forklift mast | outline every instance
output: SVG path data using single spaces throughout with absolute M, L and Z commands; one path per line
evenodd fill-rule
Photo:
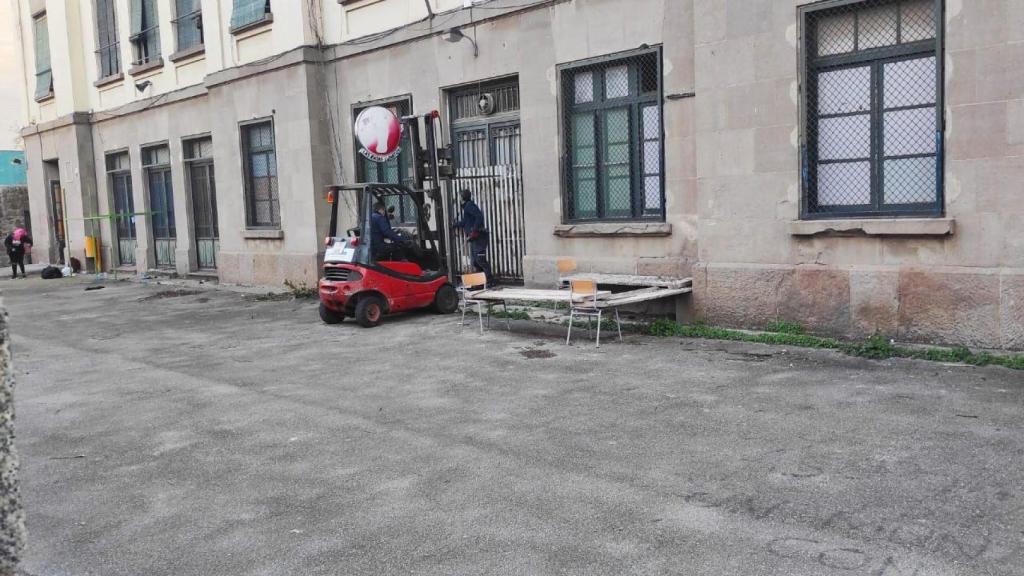
M 432 200 L 434 207 L 432 214 L 435 222 L 438 256 L 445 265 L 451 280 L 453 267 L 449 257 L 447 242 L 448 238 L 445 215 L 447 209 L 441 180 L 454 178 L 454 169 L 451 163 L 451 146 L 439 146 L 438 139 L 439 112 L 433 111 L 427 114 L 405 116 L 401 118 L 402 123 L 409 129 L 414 183 L 413 188 L 418 196 L 417 201 L 419 208 L 419 225 L 425 238 L 430 231 L 429 223 L 426 219 L 423 208 L 427 195 Z M 425 147 L 420 146 L 420 124 L 422 120 L 425 139 Z

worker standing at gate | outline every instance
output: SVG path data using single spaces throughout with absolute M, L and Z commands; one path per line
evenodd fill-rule
M 462 214 L 462 218 L 452 226 L 457 229 L 462 229 L 470 246 L 471 257 L 474 269 L 485 274 L 488 288 L 494 286 L 494 280 L 489 262 L 487 258 L 487 252 L 489 241 L 489 234 L 486 228 L 484 214 L 472 199 L 472 193 L 467 188 L 460 191 Z

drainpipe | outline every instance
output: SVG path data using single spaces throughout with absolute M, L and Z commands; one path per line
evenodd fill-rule
M 430 4 L 430 0 L 424 0 L 424 3 L 427 10 L 429 20 L 433 19 L 435 15 Z

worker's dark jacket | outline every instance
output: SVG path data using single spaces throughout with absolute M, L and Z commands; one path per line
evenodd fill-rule
M 457 228 L 462 228 L 465 232 L 468 239 L 473 240 L 485 234 L 485 221 L 483 212 L 480 209 L 472 200 L 470 200 L 462 204 L 463 214 L 462 219 L 453 225 Z
M 388 217 L 383 215 L 378 212 L 373 212 L 371 216 L 371 242 L 374 253 L 378 255 L 385 245 L 384 240 L 386 238 L 399 243 L 401 239 L 391 226 Z
M 27 235 L 23 235 L 20 243 L 15 242 L 13 233 L 6 235 L 4 243 L 7 253 L 10 257 L 15 258 L 22 256 L 25 252 L 25 244 L 32 244 L 31 236 Z

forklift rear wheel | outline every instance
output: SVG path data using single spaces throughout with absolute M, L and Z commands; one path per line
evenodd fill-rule
M 322 321 L 327 324 L 336 324 L 341 323 L 344 319 L 344 314 L 333 310 L 327 307 L 322 303 L 319 304 L 319 314 Z
M 378 296 L 368 295 L 360 298 L 355 308 L 355 318 L 360 325 L 367 328 L 379 325 L 384 312 L 384 307 L 383 302 Z
M 440 314 L 450 314 L 456 311 L 458 307 L 458 295 L 454 287 L 450 284 L 445 284 L 439 288 L 435 294 L 433 305 L 434 311 Z

